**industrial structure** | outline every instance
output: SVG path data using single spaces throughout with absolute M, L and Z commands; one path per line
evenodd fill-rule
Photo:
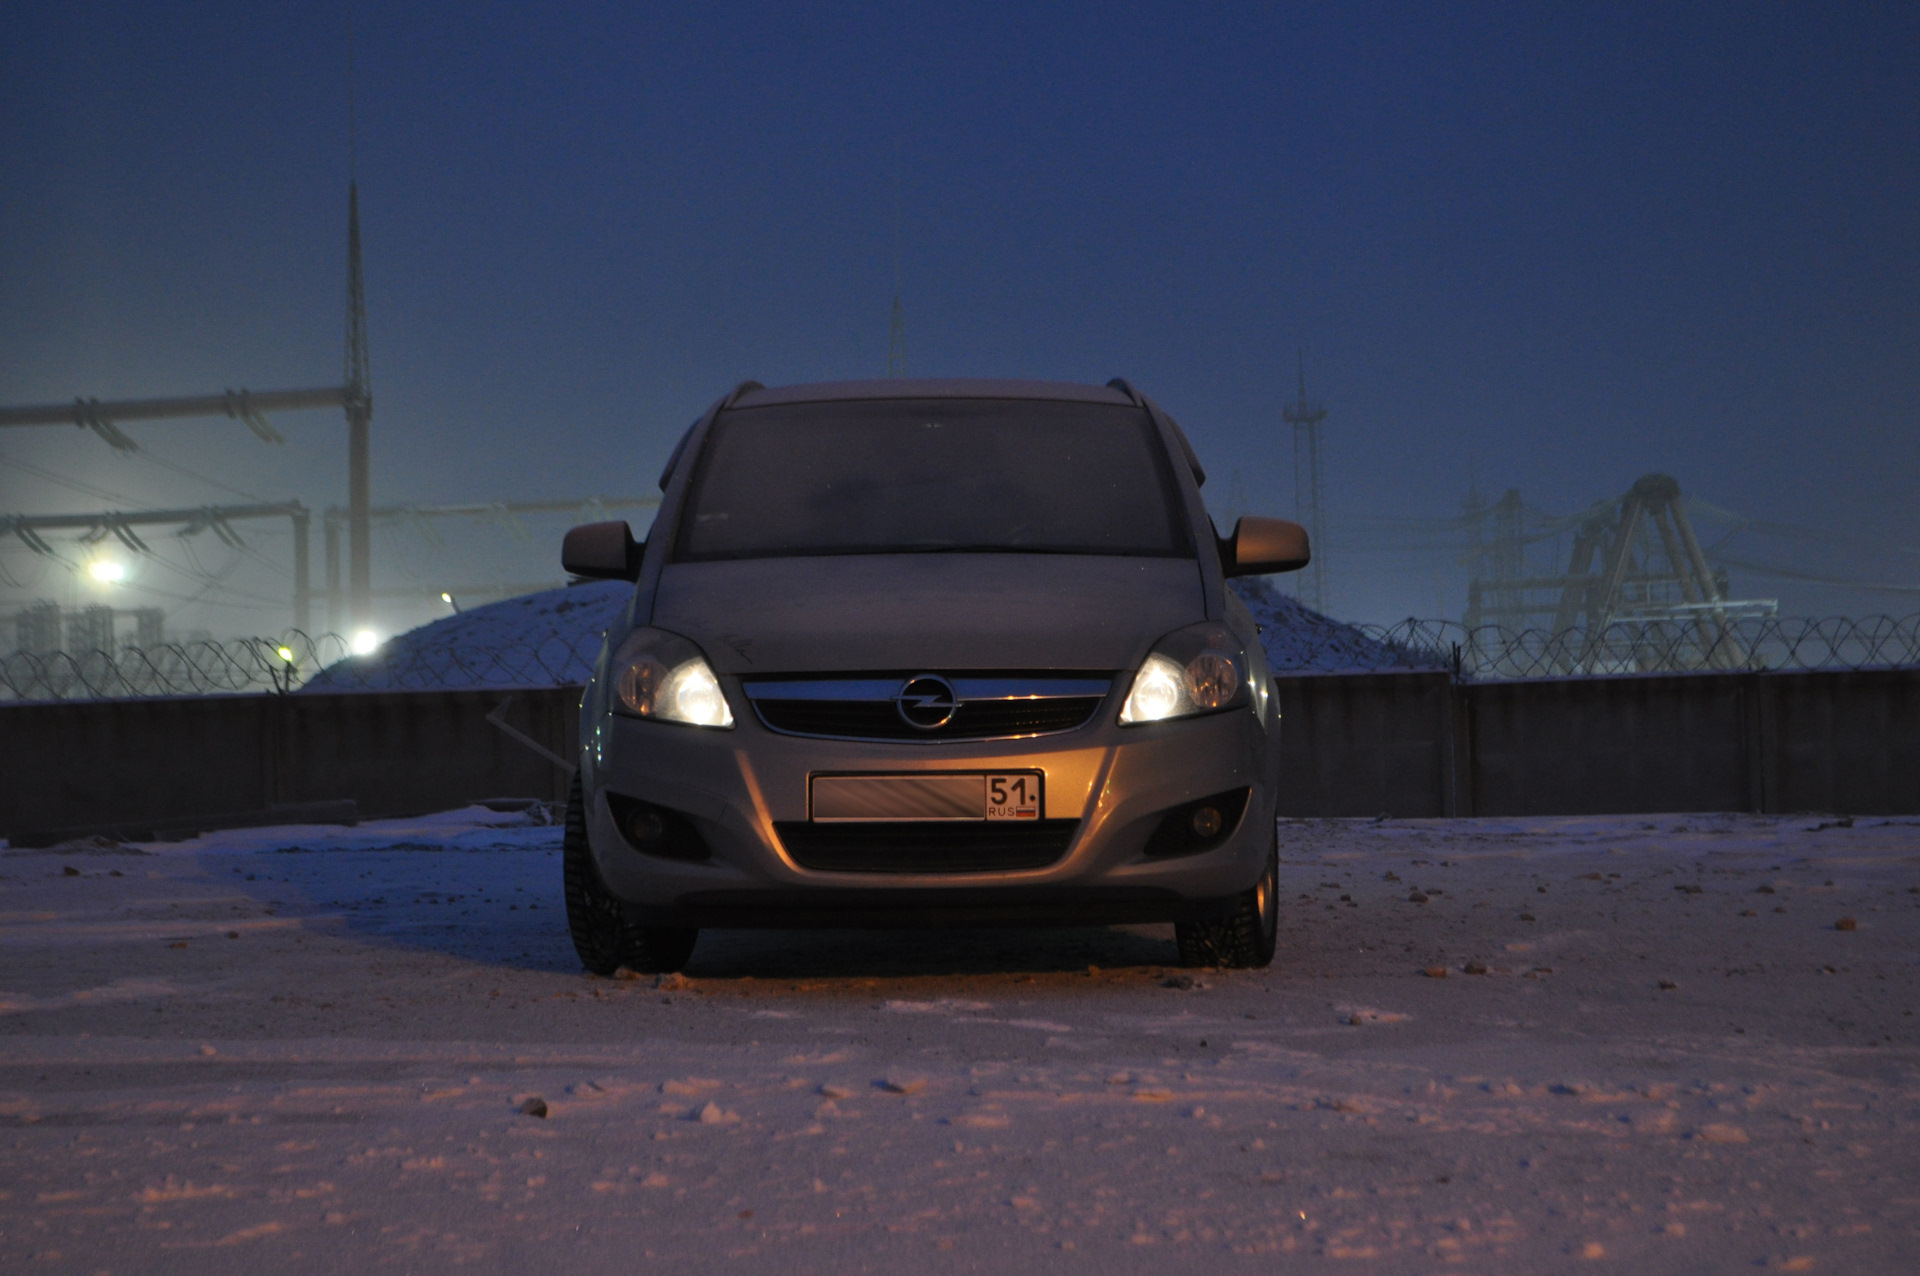
M 12 535 L 37 554 L 56 559 L 60 556 L 41 532 L 81 529 L 81 543 L 93 546 L 111 536 L 132 554 L 147 555 L 153 551 L 135 528 L 173 525 L 181 538 L 209 531 L 224 544 L 238 548 L 245 544 L 231 523 L 248 520 L 288 518 L 294 546 L 293 627 L 305 631 L 309 622 L 310 581 L 308 544 L 310 511 L 296 500 L 281 503 L 211 506 L 131 512 L 104 511 L 93 514 L 0 515 L 0 536 Z M 66 613 L 64 648 L 59 604 L 41 599 L 16 618 L 19 650 L 114 650 L 114 607 L 94 606 Z M 136 646 L 158 645 L 164 640 L 160 609 L 154 608 L 125 609 L 136 621 Z M 73 616 L 95 616 L 95 620 L 76 630 Z
M 347 592 L 352 627 L 362 627 L 371 622 L 371 553 L 370 432 L 372 405 L 356 181 L 349 184 L 347 324 L 343 382 L 340 386 L 298 390 L 255 392 L 229 390 L 217 395 L 106 401 L 82 397 L 69 404 L 0 408 L 0 428 L 70 424 L 91 431 L 116 450 L 135 451 L 138 445 L 118 427 L 129 421 L 188 419 L 223 415 L 241 421 L 258 437 L 268 443 L 285 442 L 265 414 L 328 408 L 343 408 L 348 432 L 349 474 L 349 558 Z M 119 515 L 119 527 L 134 515 Z
M 1519 491 L 1512 488 L 1489 506 L 1471 501 L 1467 520 L 1491 527 L 1491 534 L 1473 554 L 1481 569 L 1469 585 L 1465 627 L 1470 635 L 1487 628 L 1507 634 L 1533 630 L 1555 635 L 1582 634 L 1582 640 L 1566 648 L 1566 672 L 1589 672 L 1609 626 L 1625 622 L 1672 627 L 1690 635 L 1703 668 L 1741 668 L 1747 655 L 1729 625 L 1742 617 L 1771 615 L 1778 609 L 1775 600 L 1733 600 L 1725 572 L 1711 567 L 1690 522 L 1677 480 L 1664 474 L 1642 476 L 1619 500 L 1601 502 L 1572 518 L 1549 519 L 1529 532 Z M 1542 573 L 1528 570 L 1525 551 L 1530 544 L 1557 541 L 1570 533 L 1574 539 L 1564 567 Z
M 311 574 L 310 531 L 313 511 L 296 500 L 277 503 L 222 505 L 129 512 L 116 511 L 39 515 L 0 515 L 0 537 L 13 536 L 36 553 L 56 560 L 61 557 L 42 532 L 81 531 L 80 543 L 90 546 L 112 538 L 133 555 L 150 555 L 154 550 L 137 528 L 173 527 L 177 538 L 210 532 L 224 544 L 240 549 L 245 544 L 232 524 L 252 520 L 287 518 L 292 532 L 292 629 L 314 634 L 315 602 L 325 605 L 325 628 L 347 632 L 354 615 L 349 594 L 342 587 L 341 528 L 352 528 L 356 516 L 350 507 L 331 506 L 323 512 L 324 588 L 315 589 Z M 518 516 L 566 512 L 582 522 L 605 520 L 611 511 L 647 509 L 659 504 L 657 495 L 418 506 L 370 506 L 362 513 L 368 527 L 410 526 L 430 545 L 444 546 L 433 524 L 454 518 L 494 523 L 522 542 L 530 540 Z M 64 610 L 55 602 L 41 599 L 15 616 L 17 650 L 40 652 L 116 649 L 114 618 L 122 614 L 134 618 L 137 646 L 158 646 L 164 641 L 160 609 L 95 606 Z M 442 582 L 411 589 L 369 590 L 370 598 L 439 598 L 456 607 L 462 599 L 490 600 L 555 587 L 560 581 L 460 583 Z
M 1314 611 L 1326 614 L 1331 606 L 1326 553 L 1325 518 L 1321 470 L 1320 426 L 1328 414 L 1323 404 L 1306 399 L 1303 352 L 1297 352 L 1299 388 L 1297 401 L 1283 408 L 1282 418 L 1292 426 L 1295 519 L 1308 529 L 1313 552 L 1312 562 L 1296 576 L 1295 586 L 1299 600 Z
M 348 502 L 323 511 L 324 587 L 314 588 L 309 538 L 312 511 L 297 501 L 135 511 L 102 511 L 42 515 L 0 514 L 0 536 L 14 536 L 37 554 L 60 558 L 42 532 L 79 530 L 86 545 L 112 537 L 136 556 L 153 552 L 137 528 L 174 527 L 180 537 L 208 531 L 235 549 L 244 545 L 231 524 L 247 520 L 287 518 L 292 530 L 292 629 L 313 633 L 316 601 L 325 604 L 325 628 L 357 635 L 372 623 L 374 599 L 438 597 L 457 607 L 460 597 L 497 598 L 554 586 L 558 581 L 460 584 L 437 583 L 430 588 L 376 590 L 373 585 L 372 535 L 380 525 L 406 524 L 418 529 L 428 544 L 442 544 L 431 526 L 447 517 L 493 521 L 524 542 L 528 536 L 515 520 L 522 514 L 574 512 L 585 522 L 606 518 L 608 509 L 645 509 L 659 504 L 657 496 L 581 498 L 430 506 L 371 505 L 371 425 L 373 405 L 357 182 L 349 176 L 346 320 L 342 383 L 335 387 L 108 401 L 82 397 L 69 404 L 0 408 L 0 428 L 70 424 L 90 431 L 117 451 L 137 451 L 139 445 L 119 427 L 124 422 L 224 417 L 239 421 L 264 443 L 285 443 L 267 414 L 333 408 L 343 410 L 348 437 Z M 15 615 L 18 647 L 31 651 L 115 649 L 115 616 L 132 615 L 140 646 L 160 646 L 163 632 L 157 608 L 118 609 L 96 605 L 71 610 L 41 599 Z M 894 307 L 888 370 L 904 373 L 904 323 L 899 296 L 899 254 L 896 242 Z

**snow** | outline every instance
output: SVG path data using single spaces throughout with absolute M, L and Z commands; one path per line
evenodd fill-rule
M 684 978 L 585 977 L 570 952 L 558 890 L 558 830 L 533 813 L 469 809 L 422 819 L 224 832 L 179 844 L 0 854 L 0 1270 L 213 1272 L 421 1268 L 730 1271 L 1174 1270 L 1200 1266 L 1268 1273 L 1290 1259 L 1361 1260 L 1366 1270 L 1536 1272 L 1583 1263 L 1658 1274 L 1735 1268 L 1904 1271 L 1920 1224 L 1920 1039 L 1913 1016 L 1920 952 L 1920 825 L 1911 820 L 1687 816 L 1282 823 L 1284 931 L 1270 971 L 1176 972 L 1169 927 L 932 933 L 742 932 L 705 934 Z
M 600 581 L 555 589 L 469 609 L 391 638 L 372 655 L 341 660 L 308 680 L 302 691 L 482 686 L 543 686 L 585 683 L 599 652 L 603 635 L 632 596 L 632 585 L 621 581 Z
M 1449 660 L 1441 654 L 1374 637 L 1356 626 L 1330 618 L 1279 592 L 1266 577 L 1250 577 L 1231 580 L 1230 587 L 1246 603 L 1261 629 L 1262 644 L 1273 672 L 1280 674 L 1321 673 L 1349 673 L 1447 669 Z

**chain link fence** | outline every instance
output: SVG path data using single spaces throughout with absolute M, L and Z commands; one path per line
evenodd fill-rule
M 1469 630 L 1454 622 L 1410 619 L 1392 626 L 1326 624 L 1306 636 L 1269 631 L 1266 640 L 1275 672 L 1360 672 L 1415 669 L 1450 670 L 1463 679 L 1490 681 L 1553 677 L 1713 671 L 1818 670 L 1920 666 L 1920 614 L 1904 617 L 1617 622 L 1598 631 L 1512 631 L 1490 626 Z M 601 648 L 601 633 L 554 627 L 546 638 L 484 646 L 409 643 L 403 636 L 369 655 L 355 656 L 340 635 L 206 641 L 109 651 L 35 653 L 19 651 L 0 658 L 0 702 L 236 693 L 549 686 L 584 683 Z

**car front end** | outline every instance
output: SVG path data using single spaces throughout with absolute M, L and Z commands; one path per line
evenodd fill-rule
M 572 911 L 607 933 L 582 946 L 583 960 L 671 967 L 701 927 L 1171 922 L 1198 937 L 1220 931 L 1256 896 L 1270 954 L 1279 716 L 1256 626 L 1224 585 L 1235 547 L 1217 540 L 1198 498 L 1199 469 L 1177 427 L 1128 387 L 892 382 L 736 392 L 694 426 L 662 481 L 667 494 L 649 541 L 603 554 L 637 581 L 633 607 L 609 638 L 584 699 L 571 884 L 601 892 Z M 898 480 L 859 487 L 873 466 Z M 1092 496 L 1058 495 L 1084 481 Z

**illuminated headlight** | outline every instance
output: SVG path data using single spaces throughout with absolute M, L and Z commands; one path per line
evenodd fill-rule
M 1136 675 L 1119 716 L 1121 725 L 1132 725 L 1209 713 L 1242 705 L 1247 699 L 1246 658 L 1238 643 L 1225 628 L 1213 623 L 1178 630 L 1159 641 Z
M 717 678 L 700 652 L 687 640 L 660 630 L 644 628 L 634 631 L 621 646 L 613 661 L 615 709 L 634 716 L 704 727 L 727 729 L 734 727 L 734 719 Z

